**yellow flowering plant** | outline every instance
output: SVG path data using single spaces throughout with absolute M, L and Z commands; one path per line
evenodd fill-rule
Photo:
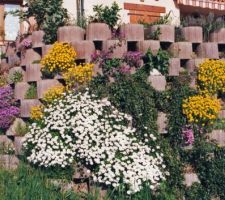
M 47 104 L 52 103 L 55 99 L 59 99 L 59 98 L 63 97 L 63 93 L 65 92 L 65 87 L 61 85 L 56 85 L 58 86 L 55 86 L 46 91 L 44 95 L 43 99 Z
M 42 119 L 44 115 L 43 114 L 44 106 L 43 105 L 39 105 L 37 106 L 33 106 L 31 109 L 31 119 L 34 120 L 41 120 Z
M 72 68 L 69 68 L 64 74 L 63 72 L 63 77 L 66 83 L 68 89 L 70 89 L 78 86 L 79 85 L 83 85 L 87 83 L 91 80 L 93 73 L 93 69 L 94 65 L 89 63 L 84 63 L 86 64 L 81 64 L 76 66 Z
M 183 104 L 182 106 L 183 110 L 183 114 L 186 115 L 187 119 L 188 119 L 189 123 L 194 123 L 199 124 L 202 126 L 204 126 L 208 124 L 213 124 L 216 119 L 217 119 L 220 109 L 221 109 L 220 100 L 216 98 L 208 96 L 209 95 L 204 96 L 200 95 L 195 95 L 197 96 L 192 96 L 187 99 L 183 100 Z
M 7 85 L 7 77 L 4 75 L 0 75 L 0 87 L 2 87 L 6 85 Z
M 221 60 L 206 60 L 206 61 L 199 65 L 197 80 L 198 84 L 197 87 L 199 90 L 201 94 L 208 94 L 212 95 L 217 94 L 218 91 L 225 92 L 225 61 Z
M 43 72 L 54 73 L 60 73 L 65 71 L 75 65 L 76 52 L 75 51 L 69 44 L 65 43 L 63 43 L 55 42 L 53 46 L 49 51 L 45 57 L 41 60 L 42 70 Z

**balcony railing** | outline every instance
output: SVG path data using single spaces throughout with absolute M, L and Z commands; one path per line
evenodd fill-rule
M 217 10 L 222 10 L 220 11 L 224 10 L 225 12 L 225 0 L 177 0 L 177 3 L 183 5 L 197 7 L 212 9 Z

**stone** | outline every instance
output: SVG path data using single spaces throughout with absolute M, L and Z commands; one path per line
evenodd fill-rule
M 20 82 L 15 84 L 14 94 L 14 98 L 17 100 L 25 99 L 26 94 L 28 89 L 29 89 L 30 85 L 26 82 Z
M 209 136 L 210 140 L 211 140 L 215 141 L 218 145 L 224 147 L 225 145 L 225 130 L 213 130 L 212 133 L 209 134 Z
M 138 51 L 140 51 L 145 54 L 147 53 L 148 49 L 150 49 L 155 56 L 160 48 L 160 42 L 156 40 L 145 40 L 143 41 L 139 41 L 138 44 Z
M 44 46 L 43 38 L 45 34 L 44 31 L 39 30 L 41 31 L 36 31 L 32 32 L 32 37 L 31 35 L 32 43 L 32 47 L 35 48 L 42 48 L 40 47 Z
M 197 56 L 200 58 L 218 59 L 219 57 L 219 55 L 218 44 L 213 42 L 209 42 L 207 43 L 202 43 L 198 45 L 197 50 Z
M 57 32 L 57 36 L 58 42 L 65 42 L 69 43 L 75 41 L 80 41 L 84 40 L 85 30 L 77 26 L 62 26 L 64 27 L 59 27 L 58 31 Z
M 188 42 L 179 42 L 171 44 L 170 48 L 169 46 L 169 51 L 173 56 L 174 57 L 182 59 L 191 59 L 193 53 L 192 50 L 192 43 Z
M 53 46 L 54 45 L 46 45 L 42 46 L 42 57 L 44 57 Z
M 37 82 L 37 95 L 39 99 L 43 98 L 45 92 L 49 90 L 51 88 L 58 85 L 61 85 L 58 80 L 54 79 L 47 79 L 45 80 L 41 80 Z
M 21 61 L 20 60 L 19 56 L 15 53 L 16 54 L 10 55 L 8 57 L 8 63 L 9 67 L 20 66 Z
M 17 168 L 19 164 L 19 159 L 14 155 L 0 155 L 0 169 L 1 167 L 7 170 L 13 170 L 17 169 Z
M 185 173 L 184 176 L 184 180 L 185 178 L 184 182 L 187 187 L 189 187 L 194 183 L 200 183 L 199 179 L 196 173 Z
M 16 118 L 13 123 L 9 128 L 6 133 L 7 136 L 14 136 L 18 135 L 17 132 L 17 130 L 18 126 L 25 127 L 26 127 L 26 123 L 21 119 L 20 118 Z
M 32 49 L 27 49 L 25 53 L 26 54 L 22 56 L 21 59 L 21 66 L 27 66 L 31 64 L 35 61 L 40 61 L 41 59 L 41 55 L 39 53 Z
M 144 26 L 140 24 L 125 24 L 121 26 L 120 29 L 121 34 L 124 35 L 125 39 L 125 40 L 130 41 L 143 41 L 144 39 Z
M 124 41 L 120 42 L 119 40 L 106 40 L 108 41 L 103 41 L 103 51 L 104 51 L 108 52 L 110 48 L 114 47 L 116 48 L 113 48 L 113 52 L 111 56 L 113 58 L 122 58 L 123 56 L 127 51 L 127 43 Z
M 89 24 L 88 25 L 86 31 L 86 38 L 87 40 L 96 41 L 103 41 L 108 40 L 112 38 L 112 34 L 110 29 L 108 25 L 104 23 L 91 23 Z
M 9 146 L 13 146 L 13 144 L 11 140 L 5 135 L 0 135 L 0 146 L 3 146 L 1 145 L 6 146 L 4 145 Z
M 152 33 L 158 29 L 158 26 L 160 30 L 159 39 L 160 42 L 166 42 L 173 43 L 175 40 L 175 26 L 169 25 L 154 25 L 150 27 L 146 32 L 148 34 Z
M 180 59 L 178 58 L 171 58 L 169 61 L 169 74 L 167 75 L 172 76 L 179 76 L 179 72 L 181 71 L 180 63 Z
M 31 108 L 35 106 L 41 105 L 41 102 L 39 100 L 35 99 L 23 99 L 25 100 L 21 100 L 21 107 L 20 105 L 21 114 L 20 114 L 22 118 L 29 118 L 30 116 Z
M 184 37 L 185 41 L 191 42 L 194 43 L 202 43 L 203 41 L 203 31 L 202 27 L 198 26 L 190 26 L 188 27 L 183 27 L 182 29 L 182 33 Z
M 210 42 L 215 42 L 221 44 L 225 44 L 225 36 L 224 38 L 225 32 L 225 28 L 222 28 L 210 34 Z
M 26 78 L 27 82 L 33 82 L 40 81 L 42 76 L 41 69 L 41 65 L 39 64 L 28 64 L 30 65 L 26 66 Z
M 22 155 L 23 154 L 23 150 L 22 152 L 23 148 L 23 143 L 25 140 L 25 138 L 23 137 L 15 137 L 14 140 L 14 146 L 16 155 Z
M 166 88 L 166 80 L 165 76 L 154 76 L 150 75 L 148 78 L 148 81 L 152 86 L 154 88 L 158 91 L 164 91 Z
M 163 134 L 167 133 L 167 129 L 166 131 L 167 125 L 167 118 L 165 113 L 159 112 L 158 115 L 157 121 L 158 129 L 159 133 Z
M 221 119 L 225 119 L 225 110 L 221 110 L 219 113 L 219 118 Z
M 93 41 L 73 41 L 75 42 L 71 42 L 72 47 L 73 47 L 77 54 L 76 59 L 85 59 L 87 63 L 91 61 L 91 56 L 95 51 L 95 46 Z

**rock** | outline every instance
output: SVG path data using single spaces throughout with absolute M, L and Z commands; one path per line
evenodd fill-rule
M 13 170 L 17 169 L 17 168 L 19 164 L 19 160 L 16 156 L 12 155 L 0 155 L 0 169 L 1 167 L 7 170 Z
M 148 82 L 151 83 L 152 87 L 156 89 L 158 91 L 164 91 L 166 88 L 166 81 L 165 76 L 154 76 L 150 75 L 148 78 Z
M 225 130 L 213 130 L 212 133 L 209 134 L 209 135 L 210 140 L 212 140 L 216 142 L 219 146 L 224 147 L 225 145 Z
M 26 123 L 21 119 L 20 118 L 16 118 L 13 123 L 9 128 L 6 133 L 7 136 L 14 136 L 18 134 L 16 132 L 19 125 L 21 127 L 26 127 Z
M 187 173 L 183 175 L 185 176 L 184 177 L 185 181 L 184 182 L 187 187 L 189 187 L 194 183 L 200 183 L 200 182 L 196 173 Z
M 25 139 L 24 137 L 15 137 L 14 140 L 14 146 L 16 155 L 22 155 L 23 151 L 22 153 L 23 146 L 23 143 Z
M 158 116 L 157 122 L 158 128 L 159 133 L 163 134 L 167 133 L 166 129 L 167 125 L 167 118 L 165 113 L 160 112 L 159 111 Z

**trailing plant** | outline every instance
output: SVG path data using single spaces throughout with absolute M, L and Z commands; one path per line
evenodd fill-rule
M 0 87 L 0 129 L 2 129 L 4 130 L 10 127 L 15 118 L 19 116 L 20 111 L 18 107 L 16 107 L 15 101 L 13 97 L 13 90 L 8 86 L 3 86 L 5 87 Z
M 55 100 L 63 97 L 64 96 L 65 88 L 65 87 L 61 85 L 56 85 L 58 86 L 55 86 L 47 90 L 44 94 L 43 101 L 48 104 L 52 103 Z
M 149 34 L 147 37 L 147 39 L 155 40 L 159 40 L 159 38 L 161 34 L 161 32 L 160 27 L 157 27 L 157 29 Z
M 33 82 L 28 89 L 25 95 L 25 98 L 28 99 L 35 99 L 37 96 L 37 88 L 35 84 Z
M 164 180 L 166 176 L 165 170 L 165 166 L 163 162 L 163 156 L 160 152 L 160 148 L 156 143 L 157 137 L 152 134 L 146 135 L 144 141 L 140 141 L 136 136 L 136 129 L 127 125 L 131 122 L 132 117 L 118 110 L 106 99 L 99 99 L 94 95 L 90 94 L 88 90 L 83 93 L 69 93 L 63 99 L 56 101 L 44 110 L 44 117 L 41 123 L 33 123 L 30 127 L 30 131 L 26 138 L 24 145 L 27 153 L 27 157 L 28 161 L 39 166 L 48 167 L 59 166 L 63 168 L 72 164 L 75 160 L 84 165 L 88 168 L 93 181 L 99 183 L 115 188 L 123 187 L 128 195 L 134 193 L 139 192 L 145 182 L 151 190 L 155 190 L 158 186 L 161 180 Z
M 148 50 L 144 57 L 143 56 L 144 63 L 146 67 L 145 67 L 150 73 L 153 69 L 157 69 L 160 73 L 164 75 L 168 74 L 169 60 L 170 56 L 169 56 L 168 52 L 165 51 L 161 49 L 159 49 L 156 55 L 153 55 L 152 51 L 149 48 Z
M 36 1 L 32 0 L 28 0 L 26 3 L 25 8 L 27 9 L 19 10 L 18 10 L 14 12 L 10 12 L 10 13 L 20 17 L 21 21 L 26 21 L 30 26 L 29 17 L 34 17 L 36 21 L 37 25 L 37 30 L 42 30 L 45 32 L 44 39 L 43 39 L 46 44 L 51 44 L 57 41 L 57 31 L 59 27 L 65 25 L 68 19 L 68 14 L 66 9 L 62 7 L 63 0 L 40 0 Z
M 94 15 L 89 17 L 89 23 L 95 22 L 106 23 L 112 30 L 118 23 L 118 19 L 119 21 L 120 17 L 119 13 L 121 9 L 116 2 L 113 2 L 111 6 L 112 7 L 100 5 L 96 5 L 93 7 Z

